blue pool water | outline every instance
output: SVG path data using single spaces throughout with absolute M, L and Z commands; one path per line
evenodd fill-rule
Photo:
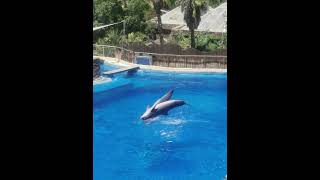
M 226 120 L 227 108 L 227 99 L 226 95 L 227 89 L 227 74 L 181 74 L 139 70 L 136 74 L 129 77 L 124 74 L 117 75 L 112 82 L 98 86 L 94 86 L 93 101 L 94 116 L 93 163 L 94 180 L 163 180 L 223 180 L 227 172 L 227 124 Z M 172 99 L 182 99 L 191 105 L 181 106 L 169 111 L 169 115 L 156 117 L 148 125 L 139 119 L 146 109 L 147 104 L 151 105 L 171 88 L 175 89 Z

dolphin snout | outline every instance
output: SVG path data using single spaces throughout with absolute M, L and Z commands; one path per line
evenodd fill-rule
M 142 116 L 139 118 L 142 120 L 146 120 L 146 117 Z

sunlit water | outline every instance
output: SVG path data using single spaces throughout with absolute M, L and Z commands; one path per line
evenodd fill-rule
M 194 74 L 168 73 L 140 70 L 128 78 L 125 73 L 115 76 L 112 82 L 94 86 L 93 101 L 94 118 L 93 163 L 94 180 L 124 180 L 128 179 L 157 180 L 223 180 L 226 174 L 227 164 L 227 124 L 226 120 L 227 108 L 227 74 Z M 169 111 L 168 115 L 161 115 L 146 123 L 139 119 L 146 109 L 147 104 L 151 105 L 170 89 L 175 89 L 172 99 L 178 99 L 185 100 L 189 105 L 181 106 Z M 109 69 L 114 67 L 106 67 Z

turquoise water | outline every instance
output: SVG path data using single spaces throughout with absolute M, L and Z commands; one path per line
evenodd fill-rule
M 94 180 L 123 180 L 127 179 L 168 180 L 174 179 L 211 180 L 222 180 L 226 174 L 227 164 L 227 123 L 226 119 L 227 109 L 227 74 L 180 74 L 140 70 L 129 78 L 125 73 L 115 76 L 112 82 L 94 86 L 93 101 L 94 118 L 93 161 Z M 146 109 L 147 104 L 151 105 L 171 88 L 175 89 L 172 99 L 181 99 L 186 101 L 189 105 L 180 106 L 170 111 L 168 115 L 159 116 L 153 119 L 151 123 L 146 123 L 139 119 Z M 107 69 L 118 68 L 107 66 Z

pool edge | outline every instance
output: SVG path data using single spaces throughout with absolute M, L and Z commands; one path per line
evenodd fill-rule
M 114 58 L 105 57 L 99 56 L 93 56 L 93 58 L 97 58 L 103 60 L 103 61 L 113 65 L 122 66 L 127 66 L 138 65 L 141 69 L 145 70 L 149 70 L 167 72 L 186 73 L 216 73 L 227 74 L 227 69 L 213 69 L 193 68 L 179 68 L 165 67 L 157 66 L 143 65 L 131 63 L 125 61 L 120 59 Z

